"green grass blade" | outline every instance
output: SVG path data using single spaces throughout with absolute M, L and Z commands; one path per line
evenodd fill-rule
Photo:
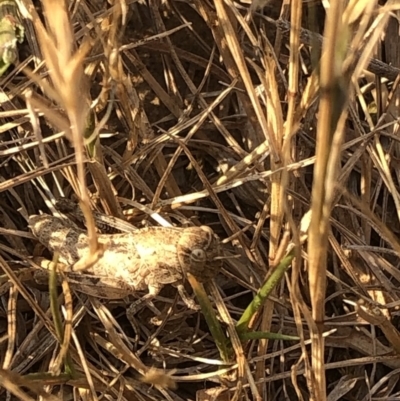
M 247 332 L 250 321 L 254 315 L 263 304 L 273 289 L 276 285 L 282 278 L 284 274 L 290 266 L 294 257 L 294 251 L 293 251 L 283 258 L 273 271 L 271 275 L 265 283 L 260 289 L 244 312 L 237 324 L 237 329 L 239 336 L 242 336 L 242 333 Z

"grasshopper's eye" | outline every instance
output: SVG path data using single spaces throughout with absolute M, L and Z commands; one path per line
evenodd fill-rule
M 197 264 L 204 263 L 206 262 L 207 258 L 206 252 L 202 249 L 198 248 L 196 249 L 194 249 L 191 251 L 190 258 L 192 262 Z

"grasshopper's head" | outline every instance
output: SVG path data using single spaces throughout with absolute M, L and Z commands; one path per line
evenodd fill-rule
M 210 227 L 204 226 L 192 227 L 184 229 L 179 241 L 177 249 L 178 257 L 182 270 L 184 274 L 188 273 L 192 274 L 195 278 L 201 282 L 205 282 L 211 279 L 218 274 L 222 264 L 220 243 L 219 239 Z

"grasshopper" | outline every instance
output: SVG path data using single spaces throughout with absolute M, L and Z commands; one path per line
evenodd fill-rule
M 181 228 L 150 227 L 120 234 L 98 234 L 98 240 L 105 250 L 102 256 L 94 265 L 83 272 L 74 271 L 75 264 L 89 255 L 88 237 L 86 231 L 79 228 L 71 221 L 64 220 L 47 214 L 29 216 L 29 227 L 37 239 L 51 251 L 59 253 L 59 262 L 67 266 L 64 271 L 77 291 L 96 297 L 107 299 L 121 299 L 138 291 L 148 290 L 147 294 L 131 305 L 127 313 L 129 321 L 142 303 L 152 300 L 165 285 L 171 284 L 177 288 L 182 299 L 189 308 L 196 309 L 194 301 L 187 296 L 183 284 L 188 272 L 201 282 L 208 281 L 217 275 L 221 266 L 221 250 L 219 240 L 211 228 L 206 226 Z
M 13 0 L 0 0 L 0 76 L 2 76 L 11 64 L 14 64 L 18 59 L 18 53 L 17 44 L 23 42 L 25 30 L 22 24 L 17 3 Z

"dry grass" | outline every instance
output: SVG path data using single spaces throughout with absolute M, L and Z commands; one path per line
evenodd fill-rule
M 400 280 L 398 231 L 400 218 L 398 121 L 400 96 L 398 75 L 400 66 L 398 8 L 395 1 L 355 1 L 341 2 L 313 1 L 270 2 L 264 7 L 229 0 L 157 1 L 71 1 L 65 10 L 61 2 L 20 0 L 27 30 L 25 42 L 19 47 L 20 63 L 1 77 L 0 214 L 1 221 L 0 286 L 0 399 L 45 399 L 195 400 L 216 399 L 330 400 L 397 399 L 400 391 L 399 372 L 400 335 L 397 330 Z M 81 200 L 94 256 L 98 258 L 96 232 L 91 212 L 93 208 L 142 226 L 162 217 L 177 225 L 208 224 L 224 239 L 225 267 L 209 290 L 232 343 L 231 361 L 224 363 L 201 313 L 188 310 L 168 287 L 154 303 L 163 314 L 154 320 L 154 309 L 146 308 L 137 314 L 137 328 L 131 327 L 124 314 L 128 300 L 109 302 L 73 293 L 65 284 L 61 295 L 51 290 L 59 311 L 51 310 L 49 291 L 33 283 L 31 256 L 41 251 L 27 228 L 26 216 L 39 210 L 56 213 L 55 200 L 62 196 Z M 250 322 L 250 331 L 280 333 L 300 337 L 299 341 L 255 339 L 241 342 L 234 326 L 263 283 L 288 255 L 296 255 L 291 267 Z M 300 231 L 309 226 L 307 238 Z

